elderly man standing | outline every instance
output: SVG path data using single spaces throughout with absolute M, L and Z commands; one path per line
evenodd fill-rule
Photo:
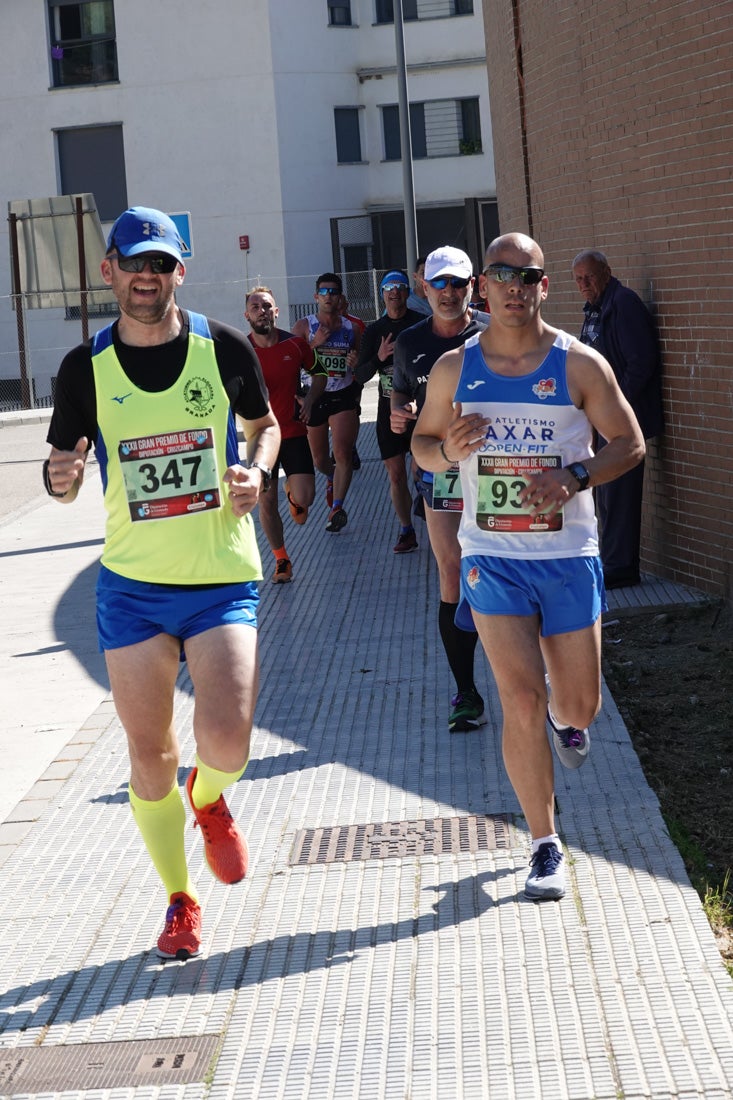
M 661 360 L 657 334 L 653 320 L 639 296 L 613 276 L 607 258 L 602 251 L 587 249 L 580 252 L 573 261 L 572 273 L 581 295 L 585 298 L 585 317 L 580 336 L 581 341 L 601 353 L 611 365 L 622 392 L 636 415 L 646 440 L 661 433 L 663 426 L 661 391 Z M 601 553 L 606 589 L 637 585 L 640 581 L 640 543 L 644 465 L 643 461 L 618 479 L 596 487 L 596 500 L 601 529 Z M 599 437 L 599 447 L 606 441 Z

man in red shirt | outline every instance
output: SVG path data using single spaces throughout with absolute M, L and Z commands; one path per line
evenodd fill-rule
M 258 358 L 270 397 L 271 407 L 279 423 L 281 432 L 281 446 L 273 471 L 272 483 L 268 492 L 259 497 L 259 519 L 276 560 L 272 583 L 286 583 L 292 580 L 292 565 L 285 548 L 283 526 L 278 507 L 278 472 L 281 463 L 286 474 L 285 491 L 292 519 L 299 525 L 305 523 L 315 495 L 315 473 L 306 431 L 312 407 L 325 390 L 327 375 L 307 341 L 277 327 L 279 311 L 272 293 L 267 287 L 259 286 L 247 293 L 244 315 L 250 326 L 249 339 Z M 305 397 L 299 397 L 301 368 L 314 377 Z

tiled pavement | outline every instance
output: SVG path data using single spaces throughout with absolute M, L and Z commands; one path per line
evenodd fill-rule
M 204 911 L 204 952 L 189 963 L 161 963 L 153 952 L 166 903 L 132 822 L 126 795 L 127 763 L 123 738 L 99 670 L 86 648 L 93 629 L 88 557 L 102 531 L 94 477 L 71 510 L 46 501 L 0 529 L 0 556 L 15 569 L 13 586 L 34 588 L 47 570 L 60 570 L 78 620 L 59 649 L 81 653 L 54 682 L 53 722 L 93 699 L 57 758 L 0 827 L 3 888 L 0 904 L 4 948 L 0 971 L 0 1096 L 236 1100 L 429 1100 L 684 1100 L 733 1097 L 733 986 L 610 694 L 595 725 L 591 762 L 579 772 L 557 771 L 558 824 L 570 863 L 570 888 L 561 903 L 532 904 L 521 897 L 530 852 L 527 832 L 504 772 L 498 740 L 500 707 L 483 657 L 476 662 L 491 721 L 479 734 L 449 736 L 446 727 L 450 684 L 437 630 L 436 575 L 423 528 L 418 552 L 402 558 L 390 553 L 396 532 L 371 423 L 358 441 L 364 463 L 348 496 L 349 526 L 337 537 L 324 532 L 325 504 L 316 505 L 305 528 L 286 527 L 296 578 L 291 586 L 263 585 L 260 632 L 262 675 L 251 763 L 228 801 L 249 836 L 253 868 L 244 883 L 229 889 L 213 881 L 205 868 L 198 831 L 187 835 Z M 16 622 L 11 599 L 4 630 L 18 636 L 1 674 L 22 676 L 20 650 L 37 671 L 56 659 L 47 645 L 33 655 L 34 622 Z M 698 594 L 647 578 L 640 588 L 610 593 L 611 614 L 627 607 L 694 601 Z M 182 672 L 177 699 L 185 775 L 193 756 L 190 683 Z M 36 732 L 24 727 L 25 752 Z

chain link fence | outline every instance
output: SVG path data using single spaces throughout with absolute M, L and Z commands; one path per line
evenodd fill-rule
M 53 406 L 57 369 L 65 354 L 84 339 L 79 307 L 43 309 L 28 308 L 27 295 L 0 295 L 0 412 Z M 279 323 L 281 328 L 291 328 L 298 319 L 317 311 L 315 292 L 317 273 L 300 276 L 273 276 L 248 274 L 246 278 L 220 283 L 197 282 L 189 276 L 177 295 L 177 301 L 184 308 L 199 311 L 246 331 L 247 327 L 243 315 L 246 292 L 259 285 L 269 286 L 280 309 Z M 349 312 L 370 324 L 384 311 L 378 286 L 386 269 L 371 268 L 367 270 L 340 272 Z M 88 309 L 88 330 L 91 335 L 119 315 L 116 306 L 99 306 Z

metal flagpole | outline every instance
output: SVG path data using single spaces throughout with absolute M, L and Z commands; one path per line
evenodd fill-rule
M 404 215 L 406 254 L 406 268 L 410 277 L 415 270 L 417 257 L 417 234 L 409 108 L 405 53 L 403 11 L 402 0 L 393 0 L 397 71 L 399 116 L 402 165 Z

